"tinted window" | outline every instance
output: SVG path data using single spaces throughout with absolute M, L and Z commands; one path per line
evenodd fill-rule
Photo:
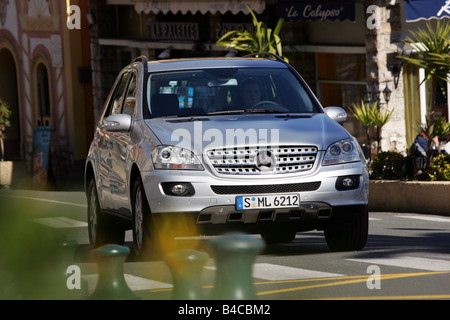
M 130 75 L 130 73 L 124 73 L 121 78 L 116 87 L 113 95 L 111 99 L 105 116 L 108 116 L 113 114 L 117 114 L 121 112 L 121 109 L 123 100 L 124 92 L 126 88 Z
M 222 111 L 247 109 L 270 110 L 277 112 L 302 113 L 312 113 L 319 112 L 305 89 L 295 76 L 287 69 L 275 69 L 238 68 L 234 69 L 212 69 L 184 71 L 150 74 L 147 91 L 147 98 L 149 102 L 149 110 L 153 117 L 189 114 L 204 114 Z
M 136 78 L 135 74 L 132 74 L 128 87 L 127 92 L 124 103 L 122 113 L 132 115 L 134 115 L 135 106 L 136 102 Z

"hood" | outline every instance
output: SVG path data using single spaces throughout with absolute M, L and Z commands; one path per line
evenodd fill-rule
M 179 146 L 191 150 L 196 154 L 202 154 L 204 150 L 227 147 L 241 147 L 247 145 L 267 146 L 272 145 L 296 145 L 315 146 L 320 150 L 324 150 L 332 143 L 350 136 L 346 130 L 340 125 L 323 113 L 318 114 L 249 114 L 172 118 L 163 118 L 147 119 L 146 123 L 162 144 Z

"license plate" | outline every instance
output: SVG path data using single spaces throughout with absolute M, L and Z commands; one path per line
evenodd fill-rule
M 237 210 L 254 209 L 279 208 L 300 207 L 300 198 L 299 194 L 283 194 L 281 195 L 262 195 L 240 196 L 236 197 L 236 206 Z

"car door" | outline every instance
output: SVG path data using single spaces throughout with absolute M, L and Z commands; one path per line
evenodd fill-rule
M 108 131 L 104 125 L 107 117 L 113 114 L 120 112 L 123 101 L 123 98 L 130 76 L 129 72 L 126 72 L 121 75 L 120 79 L 117 83 L 104 115 L 98 126 L 97 133 L 98 142 L 99 164 L 99 174 L 98 172 L 100 191 L 100 195 L 102 203 L 102 207 L 109 210 L 113 209 L 113 204 L 112 200 L 113 196 L 116 192 L 115 189 L 115 185 L 110 182 L 114 181 L 113 162 L 114 144 L 111 138 L 112 133 Z
M 131 136 L 131 129 L 130 132 L 110 132 L 109 136 L 111 147 L 112 172 L 110 176 L 111 180 L 110 181 L 112 193 L 112 201 L 114 211 L 126 215 L 131 214 L 129 208 L 129 195 L 130 193 L 128 189 L 128 173 L 131 163 L 130 158 L 134 149 L 134 145 Z M 122 113 L 134 117 L 136 100 L 136 74 L 130 71 L 128 84 L 124 93 L 122 104 L 121 108 L 116 110 L 116 114 Z

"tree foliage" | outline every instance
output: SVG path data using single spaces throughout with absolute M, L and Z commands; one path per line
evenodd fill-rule
M 281 57 L 286 61 L 288 60 L 283 54 L 282 42 L 280 36 L 281 30 L 285 19 L 280 18 L 277 23 L 275 29 L 269 28 L 266 26 L 264 22 L 258 20 L 254 12 L 247 6 L 247 7 L 252 17 L 252 21 L 255 28 L 255 32 L 254 34 L 248 31 L 238 31 L 234 30 L 226 33 L 215 43 L 218 45 L 233 48 L 239 52 L 247 53 L 270 52 L 276 54 Z

